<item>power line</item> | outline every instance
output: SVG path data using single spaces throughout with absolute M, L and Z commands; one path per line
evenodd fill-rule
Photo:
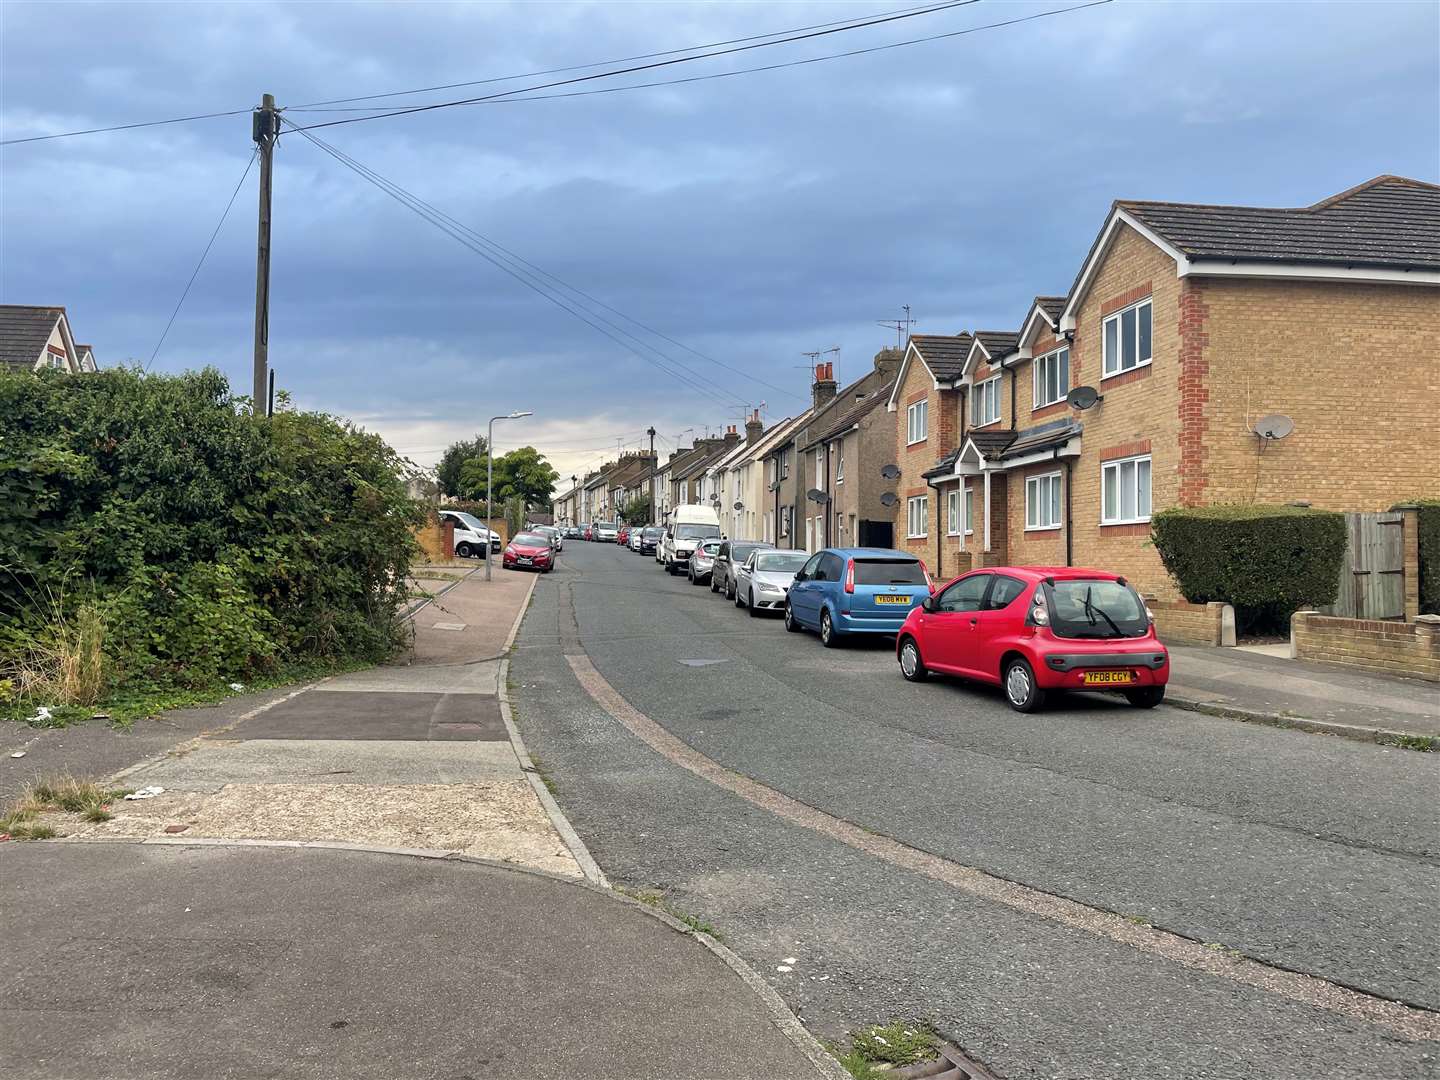
M 831 35 L 975 4 L 981 0 L 948 0 L 942 4 L 850 22 L 840 26 L 794 34 L 790 36 L 644 64 L 521 88 L 473 98 L 411 106 L 398 109 L 297 127 L 295 130 L 311 130 L 372 120 L 492 101 L 531 91 L 548 89 L 639 72 Z
M 677 363 L 665 354 L 604 317 L 575 305 L 554 293 L 528 273 L 516 269 L 466 236 L 466 227 L 456 222 L 447 223 L 445 215 L 424 203 L 403 188 L 326 143 L 287 122 L 290 129 L 301 133 L 318 147 L 473 252 L 634 354 L 698 392 L 729 408 L 733 400 L 743 404 L 743 399 L 719 384 L 684 369 L 675 370 L 668 365 Z M 652 359 L 599 324 L 608 325 L 662 359 Z M 710 382 L 720 393 L 713 391 L 696 380 Z
M 240 115 L 250 112 L 249 108 L 193 115 L 152 121 L 137 122 L 51 134 L 0 140 L 0 145 L 10 145 L 51 140 L 83 135 L 129 130 L 175 124 L 199 120 Z
M 178 300 L 168 322 L 144 368 L 146 372 L 156 358 L 214 243 L 256 159 L 257 151 L 252 151 L 242 175 L 230 197 L 218 222 Z

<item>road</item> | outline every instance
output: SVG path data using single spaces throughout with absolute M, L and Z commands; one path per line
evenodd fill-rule
M 1012 713 L 995 693 L 946 680 L 904 683 L 885 642 L 825 651 L 814 636 L 787 634 L 777 619 L 757 619 L 622 548 L 573 542 L 538 588 L 519 636 L 510 674 L 518 724 L 573 824 L 612 881 L 662 891 L 673 908 L 707 920 L 823 1037 L 894 1018 L 921 1018 L 1005 1077 L 1161 1077 L 1440 1076 L 1440 756 L 1229 722 L 1165 707 L 1145 713 L 1103 696 L 1076 697 L 1033 717 Z

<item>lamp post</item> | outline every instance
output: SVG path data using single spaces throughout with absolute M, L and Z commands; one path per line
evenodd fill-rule
M 513 420 L 533 415 L 532 411 L 516 411 L 509 414 L 492 417 L 487 428 L 487 494 L 486 507 L 489 520 L 493 524 L 493 424 L 498 420 Z M 492 580 L 491 553 L 492 544 L 487 536 L 485 547 L 485 578 L 487 582 Z M 487 527 L 493 536 L 493 529 Z

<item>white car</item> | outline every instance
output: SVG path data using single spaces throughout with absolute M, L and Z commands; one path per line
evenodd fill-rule
M 807 551 L 796 549 L 757 549 L 736 569 L 735 606 L 748 609 L 750 616 L 757 616 L 766 611 L 783 611 L 788 593 L 796 572 L 802 569 L 810 557 Z
M 454 525 L 454 549 L 457 556 L 463 558 L 483 558 L 487 539 L 492 553 L 500 553 L 502 545 L 500 536 L 488 528 L 472 515 L 466 512 L 451 510 L 440 510 L 440 516 L 442 523 L 448 520 Z
M 688 504 L 676 507 L 658 550 L 662 553 L 661 561 L 669 574 L 685 572 L 695 546 L 702 540 L 723 538 L 716 512 L 708 507 Z

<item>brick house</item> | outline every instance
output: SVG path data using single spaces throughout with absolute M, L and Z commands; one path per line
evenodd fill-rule
M 22 305 L 0 305 L 0 370 L 21 371 L 58 370 L 73 374 L 97 371 L 92 346 L 77 343 L 73 337 L 66 308 Z
M 1131 577 L 1148 593 L 1171 600 L 1177 593 L 1149 539 L 1151 512 L 1178 505 L 1303 502 L 1334 510 L 1379 510 L 1407 498 L 1440 495 L 1440 373 L 1424 345 L 1440 332 L 1440 185 L 1384 175 L 1306 208 L 1282 209 L 1117 201 L 1065 297 L 1037 297 L 1017 333 L 976 332 L 958 378 L 909 362 L 891 400 L 905 496 L 940 494 L 924 515 L 926 529 L 906 542 L 951 575 L 972 565 L 1066 563 L 1103 566 Z M 915 401 L 943 413 L 939 443 L 909 441 Z M 1255 422 L 1272 413 L 1293 420 L 1293 434 L 1277 441 L 1257 436 Z M 1086 410 L 1070 406 L 1064 394 L 1085 385 L 1099 400 Z M 911 520 L 902 499 L 896 533 L 908 533 Z M 921 337 L 906 361 L 934 347 Z M 944 439 L 946 421 L 959 430 L 953 446 Z

